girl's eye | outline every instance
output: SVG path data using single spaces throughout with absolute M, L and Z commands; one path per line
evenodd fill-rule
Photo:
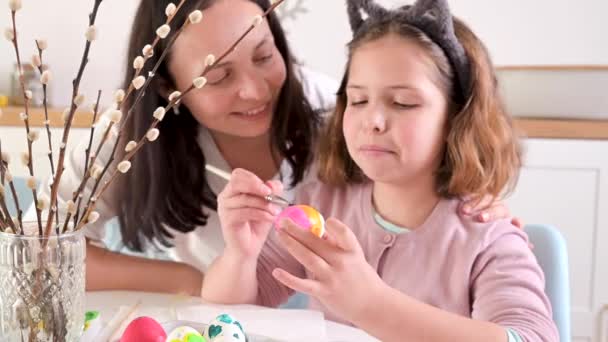
M 412 109 L 418 107 L 418 105 L 416 104 L 406 104 L 398 102 L 394 102 L 394 106 L 395 105 L 400 108 L 405 109 Z

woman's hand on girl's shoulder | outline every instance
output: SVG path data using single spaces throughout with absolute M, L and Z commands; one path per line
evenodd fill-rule
M 468 217 L 472 217 L 475 221 L 482 222 L 488 222 L 499 219 L 506 219 L 511 218 L 511 224 L 521 229 L 524 229 L 524 224 L 520 218 L 514 217 L 512 216 L 508 207 L 503 201 L 493 201 L 492 196 L 486 196 L 480 201 L 472 199 L 465 199 L 459 208 L 460 215 Z

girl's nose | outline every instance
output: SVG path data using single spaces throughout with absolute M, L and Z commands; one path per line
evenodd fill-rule
M 387 126 L 386 116 L 381 109 L 374 109 L 371 115 L 367 117 L 366 124 L 366 129 L 375 133 L 381 133 L 385 131 Z

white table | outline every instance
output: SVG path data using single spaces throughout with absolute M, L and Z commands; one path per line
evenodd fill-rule
M 86 310 L 92 310 L 99 311 L 104 321 L 114 316 L 120 307 L 132 306 L 140 302 L 140 308 L 145 309 L 146 307 L 151 308 L 170 307 L 175 306 L 178 301 L 181 308 L 189 306 L 195 307 L 201 307 L 202 304 L 199 298 L 189 297 L 180 297 L 173 295 L 149 293 L 121 291 L 86 292 Z M 327 337 L 327 342 L 357 342 L 378 341 L 362 331 L 352 327 L 325 320 L 325 333 Z M 263 310 L 265 308 L 258 307 L 254 307 Z M 196 318 L 189 318 L 189 320 L 196 320 Z M 286 308 L 285 311 L 290 311 Z

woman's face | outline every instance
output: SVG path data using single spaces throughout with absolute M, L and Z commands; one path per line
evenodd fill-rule
M 286 69 L 285 62 L 275 45 L 272 33 L 265 19 L 261 24 L 254 28 L 232 53 L 207 74 L 207 84 L 201 89 L 195 89 L 183 98 L 182 102 L 191 112 L 198 122 L 215 132 L 238 137 L 255 137 L 263 135 L 269 131 L 280 92 L 286 77 Z M 199 24 L 191 25 L 179 36 L 172 49 L 169 70 L 173 77 L 178 90 L 188 89 L 194 78 L 200 76 L 205 66 L 205 58 L 209 53 L 218 57 L 250 26 L 255 16 L 264 14 L 262 10 L 256 3 L 246 0 L 219 0 L 203 12 L 203 19 Z

